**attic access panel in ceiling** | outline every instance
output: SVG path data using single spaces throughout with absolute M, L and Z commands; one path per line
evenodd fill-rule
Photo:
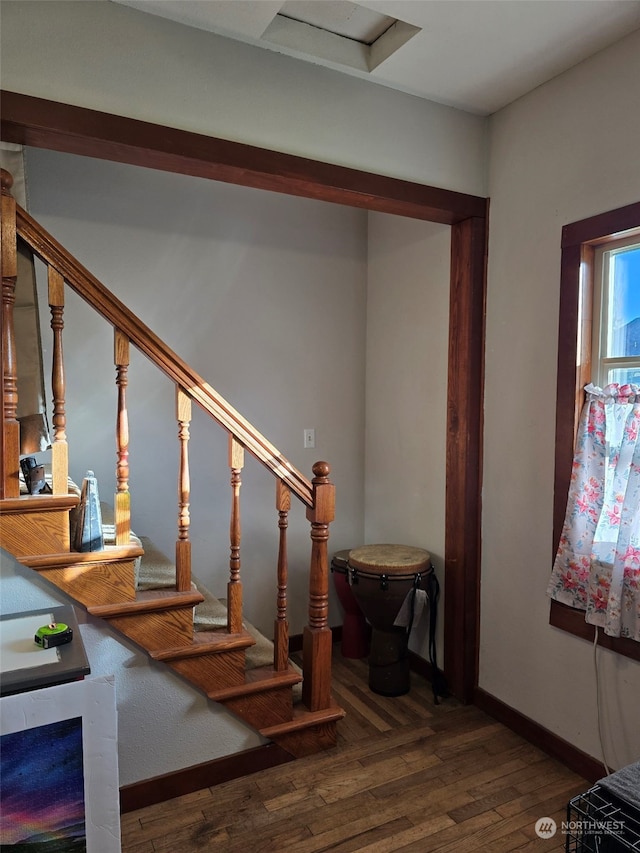
M 262 35 L 261 40 L 295 51 L 307 59 L 314 57 L 368 72 L 374 69 L 415 35 L 421 29 L 390 16 L 381 14 L 346 0 L 286 0 Z

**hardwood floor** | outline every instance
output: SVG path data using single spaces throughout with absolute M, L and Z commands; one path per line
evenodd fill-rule
M 213 850 L 222 853 L 353 853 L 430 853 L 499 853 L 503 851 L 562 851 L 565 840 L 560 827 L 569 798 L 589 788 L 589 783 L 477 709 L 448 698 L 435 707 L 429 685 L 412 673 L 412 692 L 399 698 L 384 698 L 367 690 L 367 662 L 342 659 L 337 645 L 334 650 L 334 695 L 348 715 L 338 726 L 338 748 L 123 815 L 122 820 L 122 853 L 193 853 Z M 534 825 L 541 816 L 555 818 L 559 828 L 553 839 L 539 839 Z

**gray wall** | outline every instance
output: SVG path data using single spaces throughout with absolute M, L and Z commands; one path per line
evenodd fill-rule
M 250 421 L 310 479 L 315 460 L 329 460 L 337 493 L 337 519 L 332 528 L 331 547 L 349 547 L 362 536 L 365 299 L 366 293 L 366 213 L 349 208 L 30 148 L 26 157 L 31 213 L 192 367 Z M 102 499 L 110 500 L 115 490 L 115 391 L 111 328 L 71 292 L 65 312 L 65 355 L 71 474 L 79 483 L 89 467 L 96 472 Z M 172 555 L 177 535 L 177 469 L 179 452 L 173 384 L 137 352 L 128 373 L 132 523 L 137 534 L 149 535 L 166 554 Z M 194 574 L 221 597 L 228 579 L 230 492 L 226 433 L 195 408 L 189 450 L 191 469 L 191 528 Z M 247 613 L 257 627 L 270 634 L 274 615 L 278 533 L 274 477 L 248 455 L 242 486 L 242 559 Z M 304 507 L 294 499 L 289 532 L 291 632 L 300 632 L 305 624 L 310 541 Z M 316 449 L 303 449 L 303 429 L 316 428 Z M 50 354 L 51 336 L 45 334 L 45 358 Z
M 449 307 L 450 227 L 374 213 L 370 215 L 368 252 L 365 465 L 365 542 L 398 542 L 429 550 L 441 588 L 438 628 L 437 659 L 443 665 L 444 564 Z M 423 657 L 429 658 L 426 613 L 412 634 L 411 647 Z

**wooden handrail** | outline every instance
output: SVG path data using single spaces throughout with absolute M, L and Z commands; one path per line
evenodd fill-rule
M 308 507 L 313 507 L 313 491 L 311 483 L 280 452 L 201 377 L 158 337 L 133 313 L 23 209 L 16 204 L 17 232 L 39 258 L 59 272 L 71 288 L 103 317 L 126 336 L 134 346 L 146 356 L 196 403 L 233 436 L 240 444 L 277 477 Z

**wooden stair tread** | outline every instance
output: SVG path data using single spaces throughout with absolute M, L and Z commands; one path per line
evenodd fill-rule
M 117 546 L 106 546 L 103 550 L 88 552 L 65 552 L 40 555 L 24 556 L 19 558 L 21 563 L 31 568 L 40 569 L 75 565 L 92 562 L 113 562 L 121 560 L 134 559 L 144 554 L 143 549 L 136 544 Z
M 299 683 L 302 679 L 299 673 L 291 669 L 281 672 L 275 671 L 272 666 L 264 666 L 245 671 L 245 680 L 243 684 L 211 691 L 207 693 L 208 698 L 214 701 L 220 701 L 265 692 L 275 688 L 288 687 Z
M 194 632 L 193 643 L 189 646 L 158 650 L 149 652 L 150 656 L 155 660 L 161 661 L 170 660 L 176 660 L 208 654 L 220 653 L 234 649 L 242 649 L 247 648 L 255 644 L 255 640 L 248 631 L 230 634 L 223 630 L 218 631 Z
M 49 510 L 69 510 L 74 508 L 78 504 L 79 500 L 76 495 L 69 494 L 61 495 L 41 494 L 39 495 L 24 495 L 14 498 L 5 498 L 0 501 L 0 515 L 9 514 L 36 512 L 41 512 Z
M 333 699 L 330 708 L 315 711 L 311 711 L 301 705 L 294 706 L 293 720 L 260 729 L 260 734 L 271 739 L 290 732 L 297 731 L 316 725 L 324 723 L 337 721 L 345 717 L 346 713 Z
M 91 615 L 107 618 L 175 609 L 194 606 L 204 600 L 202 594 L 196 591 L 179 592 L 173 589 L 165 590 L 151 590 L 138 592 L 134 601 L 92 606 L 87 609 Z

